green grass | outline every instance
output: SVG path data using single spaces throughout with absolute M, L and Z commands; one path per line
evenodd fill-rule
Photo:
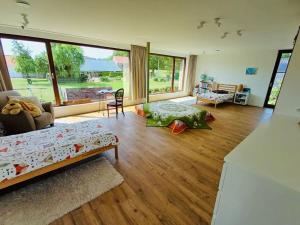
M 13 88 L 17 90 L 24 96 L 29 96 L 33 95 L 45 102 L 50 102 L 48 101 L 54 102 L 54 93 L 51 82 L 47 79 L 32 78 L 32 86 L 28 85 L 27 80 L 23 78 L 12 78 Z M 125 96 L 128 95 L 129 90 L 129 86 L 126 82 L 124 86 L 122 80 L 113 80 L 115 81 L 105 82 L 73 82 L 59 83 L 59 89 L 70 88 L 84 88 L 107 87 L 112 87 L 112 89 L 118 89 L 123 87 L 125 89 Z M 170 81 L 154 81 L 152 78 L 150 81 L 150 89 L 160 89 L 172 86 Z

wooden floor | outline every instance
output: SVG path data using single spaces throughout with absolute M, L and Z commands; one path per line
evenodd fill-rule
M 149 224 L 158 224 L 205 225 L 210 224 L 224 157 L 250 133 L 257 125 L 260 120 L 266 120 L 271 116 L 271 111 L 253 107 L 232 105 L 220 105 L 216 110 L 212 107 L 204 107 L 213 113 L 217 120 L 211 123 L 212 130 L 189 130 L 182 134 L 178 135 L 171 134 L 168 128 L 145 128 L 145 118 L 136 116 L 133 112 L 127 111 L 124 118 L 121 114 L 118 120 L 114 117 L 108 118 L 102 118 L 104 124 L 118 134 L 121 144 L 119 150 L 119 162 L 114 161 L 113 152 L 104 154 L 123 176 L 125 181 L 119 186 L 55 221 L 50 225 L 98 225 L 102 224 L 111 225 L 136 224 L 142 225 Z M 101 116 L 98 112 L 79 116 L 60 119 L 66 121 L 80 121 Z

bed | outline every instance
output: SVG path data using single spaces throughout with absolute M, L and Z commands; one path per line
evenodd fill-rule
M 188 128 L 205 129 L 211 129 L 207 124 L 208 121 L 213 118 L 211 114 L 206 111 L 193 106 L 180 103 L 177 103 L 169 101 L 160 101 L 136 106 L 136 110 L 137 114 L 146 117 L 147 120 L 146 125 L 149 127 L 167 127 L 171 128 L 173 134 L 178 134 Z
M 212 91 L 207 91 L 209 92 L 197 94 L 196 104 L 198 104 L 198 102 L 209 104 L 214 104 L 216 108 L 218 104 L 226 102 L 233 102 L 235 94 L 236 94 L 238 85 L 224 84 L 217 84 L 217 86 L 216 90 Z
M 115 157 L 118 158 L 118 139 L 116 135 L 102 127 L 101 123 L 97 120 L 92 120 L 83 122 L 68 124 L 57 124 L 55 127 L 21 134 L 3 137 L 0 138 L 0 190 L 32 178 L 57 169 L 74 163 L 98 154 L 110 149 L 115 149 Z

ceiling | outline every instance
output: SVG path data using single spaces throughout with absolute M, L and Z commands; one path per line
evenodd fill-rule
M 12 0 L 1 0 L 0 15 L 0 24 L 2 28 L 6 26 L 20 27 L 22 20 L 20 13 L 28 13 L 29 24 L 27 29 L 58 33 L 124 44 L 144 44 L 150 40 L 152 48 L 164 51 L 183 54 L 190 54 L 215 53 L 217 49 L 223 52 L 233 52 L 250 50 L 283 49 L 292 47 L 293 39 L 300 24 L 300 0 L 196 0 L 76 0 L 27 0 L 32 6 L 28 8 L 20 7 Z M 222 27 L 217 27 L 213 20 L 217 17 L 221 17 Z M 204 20 L 208 22 L 202 29 L 197 29 L 197 25 Z M 240 38 L 236 33 L 237 29 L 245 30 Z M 230 33 L 224 40 L 220 38 L 225 31 Z

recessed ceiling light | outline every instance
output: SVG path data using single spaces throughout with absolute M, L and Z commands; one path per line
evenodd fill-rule
M 16 0 L 16 4 L 21 7 L 30 7 L 30 3 L 26 1 L 22 0 Z

